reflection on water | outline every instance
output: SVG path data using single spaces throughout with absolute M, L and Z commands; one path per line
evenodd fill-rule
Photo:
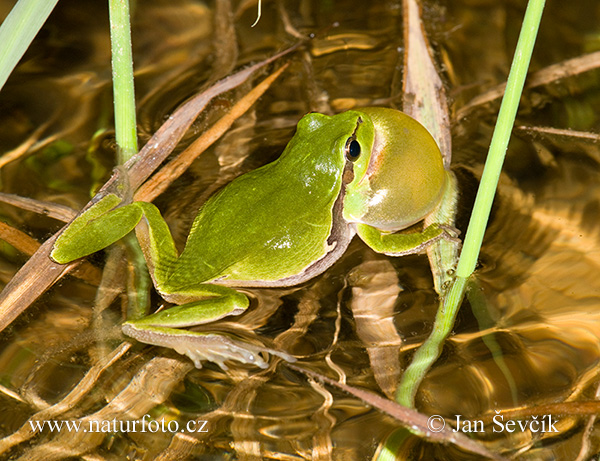
M 35 413 L 44 409 L 54 419 L 138 420 L 146 416 L 158 420 L 205 423 L 208 432 L 190 433 L 43 433 L 32 438 L 22 430 L 0 444 L 11 456 L 46 459 L 89 452 L 106 459 L 194 456 L 204 459 L 369 459 L 398 423 L 343 393 L 305 378 L 275 359 L 268 370 L 232 366 L 227 374 L 211 363 L 196 371 L 186 359 L 164 349 L 135 345 L 112 365 L 100 366 L 121 340 L 116 330 L 94 331 L 90 326 L 95 288 L 66 278 L 4 333 L 0 359 L 2 436 L 15 433 Z M 460 312 L 454 332 L 417 394 L 417 408 L 424 413 L 473 419 L 494 417 L 494 411 L 597 398 L 600 324 L 599 143 L 521 131 L 513 140 L 477 271 L 477 284 Z M 275 158 L 284 147 L 301 115 L 310 111 L 333 112 L 369 104 L 394 105 L 401 100 L 402 2 L 308 1 L 265 2 L 262 21 L 251 30 L 256 4 L 241 2 L 228 12 L 227 2 L 155 1 L 135 5 L 134 44 L 140 139 L 143 144 L 179 103 L 232 69 L 263 58 L 297 40 L 293 36 L 316 34 L 315 42 L 294 56 L 290 67 L 271 90 L 157 202 L 181 242 L 206 190 Z M 251 309 L 238 320 L 220 322 L 219 329 L 245 334 L 257 331 L 271 345 L 294 354 L 302 366 L 390 397 L 415 348 L 427 337 L 438 305 L 426 257 L 388 258 L 376 255 L 356 240 L 342 260 L 316 280 L 286 290 L 253 290 Z M 105 2 L 91 2 L 87 12 L 76 2 L 62 2 L 23 63 L 0 94 L 0 146 L 5 153 L 29 141 L 28 156 L 1 169 L 2 191 L 80 207 L 87 201 L 89 188 L 109 174 L 114 148 Z M 505 78 L 523 8 L 512 3 L 467 1 L 425 5 L 424 15 L 457 111 L 472 97 Z M 598 71 L 527 92 L 516 124 L 598 131 L 597 105 Z M 559 433 L 499 432 L 471 433 L 493 450 L 510 454 L 521 448 L 525 459 L 576 459 L 583 446 L 590 447 L 582 459 L 599 450 L 592 419 L 557 414 Z M 533 64 L 535 70 L 593 49 L 599 11 L 594 3 L 578 0 L 566 9 L 588 8 L 587 18 L 548 6 Z M 490 103 L 454 123 L 454 167 L 461 181 L 463 214 L 467 215 L 498 107 Z M 55 221 L 2 205 L 2 220 L 43 240 L 60 227 Z M 408 459 L 476 459 L 454 448 L 422 442 L 412 436 L 400 449 Z M 188 144 L 238 98 L 236 91 L 214 102 L 185 138 Z M 6 284 L 25 258 L 5 245 L 0 258 L 0 278 Z M 99 373 L 62 410 L 47 408 L 63 399 L 95 364 Z M 121 321 L 120 301 L 100 314 L 110 326 Z
M 536 190 L 535 198 L 508 184 L 501 188 L 495 217 L 488 231 L 478 276 L 489 317 L 487 329 L 481 332 L 469 328 L 453 337 L 448 348 L 459 355 L 462 371 L 460 379 L 455 373 L 456 361 L 437 367 L 428 379 L 427 403 L 440 409 L 441 404 L 448 414 L 481 414 L 491 408 L 508 408 L 513 406 L 570 400 L 593 391 L 599 351 L 598 307 L 600 300 L 600 283 L 596 276 L 600 262 L 598 225 L 586 226 L 585 210 L 598 199 L 597 170 L 585 169 L 590 181 L 584 191 L 572 178 L 582 172 L 582 165 L 564 157 L 557 166 L 560 173 L 547 175 L 553 179 Z M 495 362 L 495 357 L 483 341 L 488 336 L 493 336 L 502 350 L 504 359 L 517 387 L 519 400 L 513 403 L 508 382 Z M 462 388 L 451 386 L 453 392 L 442 391 L 449 379 L 463 382 Z M 477 400 L 467 399 L 475 391 L 481 394 Z M 450 400 L 439 396 L 452 394 Z

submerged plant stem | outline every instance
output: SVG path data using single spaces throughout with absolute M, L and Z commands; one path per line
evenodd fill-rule
M 456 272 L 456 277 L 437 314 L 431 335 L 416 352 L 414 358 L 403 376 L 395 399 L 402 404 L 413 408 L 416 392 L 427 371 L 439 356 L 445 339 L 453 327 L 457 312 L 463 298 L 468 279 L 472 274 L 475 268 L 498 182 L 528 69 L 544 6 L 546 0 L 530 0 L 528 4 L 508 79 L 506 92 L 503 98 L 497 121 L 492 138 L 489 151 Z
M 138 151 L 133 67 L 129 0 L 109 0 L 110 27 L 115 127 L 115 131 L 117 147 L 117 164 L 122 165 L 134 156 Z M 149 293 L 150 279 L 141 249 L 133 236 L 129 234 L 124 241 L 127 247 L 132 265 L 132 274 L 130 274 L 128 289 L 128 317 L 139 318 L 147 313 L 150 305 Z M 120 259 L 122 255 L 120 249 L 113 249 L 110 254 L 110 258 Z M 129 199 L 134 192 L 132 190 Z M 131 277 L 136 281 L 132 282 Z

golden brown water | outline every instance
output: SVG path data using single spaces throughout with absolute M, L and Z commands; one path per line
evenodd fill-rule
M 462 308 L 451 338 L 417 393 L 417 407 L 422 413 L 443 415 L 447 422 L 483 420 L 486 432 L 463 431 L 496 452 L 522 459 L 588 459 L 600 449 L 596 419 L 554 411 L 557 432 L 510 431 L 490 422 L 496 410 L 525 409 L 553 403 L 598 400 L 600 348 L 600 144 L 597 140 L 516 128 L 477 271 L 479 288 Z M 140 144 L 144 143 L 180 102 L 236 69 L 271 55 L 297 41 L 289 32 L 316 36 L 311 45 L 293 56 L 291 66 L 262 99 L 157 202 L 181 242 L 204 190 L 227 172 L 227 178 L 268 162 L 281 152 L 301 115 L 312 110 L 329 113 L 372 104 L 399 107 L 402 88 L 402 9 L 400 1 L 264 1 L 262 21 L 252 29 L 257 7 L 253 2 L 207 2 L 154 0 L 135 4 L 133 41 Z M 233 365 L 227 374 L 211 363 L 196 371 L 186 359 L 164 349 L 137 345 L 98 377 L 90 392 L 59 418 L 76 420 L 94 414 L 101 420 L 168 419 L 184 425 L 190 420 L 207 421 L 206 430 L 191 437 L 163 432 L 105 431 L 99 434 L 43 433 L 8 450 L 3 456 L 43 459 L 92 453 L 101 459 L 149 459 L 189 455 L 197 459 L 369 460 L 399 423 L 335 388 L 312 382 L 280 362 L 266 371 Z M 26 156 L 1 168 L 2 191 L 80 208 L 88 201 L 90 189 L 107 179 L 114 161 L 108 16 L 104 2 L 62 1 L 19 67 L 0 94 L 0 150 L 9 152 L 36 136 Z M 298 288 L 254 291 L 252 308 L 240 320 L 298 358 L 300 365 L 352 385 L 390 396 L 413 351 L 428 336 L 438 303 L 426 257 L 387 258 L 375 254 L 355 240 L 342 260 L 320 277 Z M 121 322 L 121 304 L 117 301 L 102 313 L 104 327 L 90 327 L 96 288 L 66 277 L 3 333 L 0 354 L 0 384 L 17 394 L 0 393 L 0 435 L 15 433 L 37 411 L 61 401 L 89 369 L 121 342 L 106 326 Z M 505 80 L 526 2 L 464 1 L 425 4 L 423 14 L 456 114 L 473 98 Z M 516 125 L 600 133 L 598 69 L 526 90 Z M 600 8 L 596 1 L 548 2 L 532 64 L 534 71 L 600 48 Z M 477 107 L 453 122 L 453 167 L 461 182 L 461 221 L 466 221 L 498 108 L 497 102 Z M 60 228 L 59 222 L 1 204 L 1 220 L 43 241 Z M 453 447 L 424 442 L 411 436 L 400 451 L 406 459 L 478 459 Z M 238 91 L 217 99 L 184 140 L 189 143 L 238 98 Z M 7 245 L 0 247 L 0 279 L 6 284 L 27 258 Z M 364 320 L 365 312 L 380 316 L 374 324 Z M 13 2 L 0 2 L 0 13 L 7 13 Z

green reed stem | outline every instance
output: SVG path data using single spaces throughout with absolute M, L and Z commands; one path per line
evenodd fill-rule
M 133 70 L 131 36 L 130 29 L 129 6 L 128 0 L 109 0 L 110 29 L 111 34 L 112 67 L 113 81 L 116 141 L 118 146 L 117 157 L 117 164 L 123 164 L 137 152 L 136 115 Z
M 416 352 L 410 365 L 404 373 L 396 394 L 396 401 L 412 408 L 417 389 L 428 370 L 439 356 L 444 342 L 453 327 L 458 310 L 463 298 L 468 279 L 474 271 L 484 235 L 511 133 L 528 69 L 544 6 L 546 0 L 530 0 L 528 4 L 500 109 L 490 146 L 489 151 L 456 271 L 456 277 L 436 316 L 433 330 L 430 336 Z
M 0 89 L 2 88 L 19 61 L 22 57 L 56 5 L 59 0 L 19 0 L 13 8 L 0 27 Z
M 117 145 L 117 164 L 122 165 L 138 152 L 137 139 L 136 114 L 132 49 L 129 0 L 109 0 L 109 9 L 111 36 L 113 91 L 116 141 Z M 151 283 L 141 249 L 133 233 L 130 233 L 124 240 L 128 251 L 129 259 L 133 264 L 135 281 L 128 288 L 128 309 L 127 318 L 132 319 L 137 319 L 147 314 L 150 303 L 149 295 Z

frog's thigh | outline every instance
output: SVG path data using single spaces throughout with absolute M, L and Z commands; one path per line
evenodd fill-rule
M 430 245 L 444 236 L 444 231 L 435 224 L 429 226 L 420 232 L 412 233 L 398 233 L 390 234 L 382 233 L 377 229 L 365 224 L 357 224 L 357 233 L 364 242 L 375 251 L 381 253 L 394 256 L 401 256 L 411 254 L 420 253 Z
M 203 298 L 177 306 L 172 307 L 137 320 L 127 322 L 140 328 L 147 327 L 171 327 L 175 328 L 205 324 L 230 315 L 238 315 L 244 312 L 249 305 L 249 300 L 245 295 L 231 288 L 217 285 L 201 284 L 184 292 L 178 292 L 176 294 L 192 298 L 196 297 Z M 166 300 L 173 298 L 165 293 L 161 293 Z

